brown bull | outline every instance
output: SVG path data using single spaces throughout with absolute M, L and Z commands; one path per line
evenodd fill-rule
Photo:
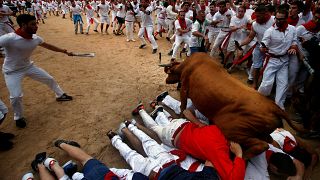
M 212 123 L 217 125 L 228 139 L 240 143 L 244 149 L 244 158 L 250 158 L 263 152 L 268 148 L 268 143 L 273 142 L 270 134 L 278 127 L 283 127 L 282 119 L 286 120 L 291 127 L 292 124 L 285 112 L 279 108 L 276 104 L 253 89 L 248 87 L 236 79 L 232 77 L 213 59 L 205 53 L 196 53 L 182 63 L 175 62 L 164 69 L 168 76 L 165 83 L 172 84 L 180 81 L 182 85 L 180 94 L 181 102 L 181 112 L 186 109 L 187 98 L 190 98 L 199 111 L 203 113 Z

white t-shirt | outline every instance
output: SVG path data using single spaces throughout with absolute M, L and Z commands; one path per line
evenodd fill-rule
M 194 11 L 190 10 L 186 13 L 185 14 L 185 18 L 190 19 L 188 20 L 193 20 L 194 16 L 193 18 L 193 12 Z
M 91 5 L 91 9 L 90 10 L 87 6 L 85 7 L 86 11 L 86 17 L 89 18 L 93 18 L 94 17 L 94 13 L 95 11 Z
M 249 19 L 245 16 L 241 19 L 240 20 L 237 16 L 233 16 L 231 19 L 230 23 L 230 27 L 233 26 L 233 27 L 237 27 L 246 26 L 249 21 Z M 236 41 L 240 42 L 246 38 L 248 34 L 246 30 L 245 32 L 245 29 L 241 29 L 243 28 L 237 30 L 233 32 L 232 31 L 231 38 L 233 40 L 238 40 Z
M 80 6 L 78 5 L 74 6 L 76 7 L 71 6 L 70 9 L 72 14 L 75 15 L 80 15 L 81 11 L 82 11 Z
M 12 11 L 8 6 L 4 5 L 2 5 L 2 7 L 0 9 L 1 12 L 6 13 L 12 13 Z M 9 20 L 8 16 L 0 16 L 0 22 L 3 22 L 1 23 L 5 22 L 9 22 Z
M 266 151 L 254 157 L 249 160 L 246 168 L 245 177 L 244 179 L 247 180 L 270 180 L 269 174 L 268 171 L 268 165 L 266 155 Z M 279 152 L 285 154 L 282 150 L 277 148 L 270 144 L 269 143 L 269 148 L 268 150 L 275 152 Z M 290 157 L 293 159 L 291 156 Z
M 177 15 L 178 14 L 173 11 L 173 8 L 170 4 L 166 9 L 167 19 L 175 20 Z
M 262 25 L 257 23 L 258 22 L 253 22 L 252 27 L 252 28 L 255 32 L 256 33 L 257 41 L 260 43 L 266 30 L 271 27 L 274 23 L 274 19 L 272 16 L 267 23 L 263 24 Z
M 192 33 L 197 31 L 203 34 L 204 34 L 206 26 L 205 25 L 205 21 L 202 25 L 197 21 L 195 21 L 192 26 L 192 31 L 191 31 Z M 191 47 L 201 47 L 201 43 L 203 39 L 202 37 L 198 37 L 191 34 L 190 48 Z
M 153 26 L 153 21 L 151 11 L 152 13 L 153 9 L 152 6 L 150 6 L 146 8 L 146 12 L 150 12 L 150 14 L 149 15 L 141 11 L 140 10 L 141 14 L 141 21 L 142 19 L 141 24 L 142 27 L 146 27 Z
M 104 16 L 104 17 L 108 16 L 108 14 L 110 10 L 110 6 L 106 3 L 104 4 L 100 4 L 98 5 L 99 9 L 99 14 L 100 16 Z
M 38 45 L 43 43 L 44 41 L 43 39 L 35 34 L 33 35 L 33 39 L 25 39 L 22 37 L 13 32 L 14 33 L 9 33 L 4 35 L 0 37 L 0 46 L 4 48 L 6 56 L 5 57 L 3 65 L 3 72 L 8 73 L 20 70 L 28 67 L 32 65 L 33 63 L 30 58 L 31 55 L 33 51 Z
M 225 28 L 229 27 L 230 21 L 227 16 L 232 16 L 232 14 L 233 14 L 231 10 L 227 10 L 224 14 L 221 14 L 220 11 L 216 12 L 214 16 L 213 17 L 213 21 L 220 21 L 220 20 L 222 21 L 218 23 L 215 25 L 219 28 Z
M 120 3 L 120 4 L 117 5 L 117 9 L 118 9 L 116 16 L 122 18 L 124 18 L 126 13 L 125 10 L 125 6 L 124 5 Z
M 181 27 L 179 21 L 180 20 L 176 20 L 175 23 L 175 29 L 176 29 L 175 33 L 177 36 L 181 36 L 181 35 L 181 33 L 177 30 L 182 28 Z M 192 26 L 192 22 L 193 23 L 190 19 L 185 18 L 187 29 L 189 28 L 191 30 Z M 182 36 L 189 36 L 191 35 L 191 31 L 189 31 L 188 33 L 184 33 Z

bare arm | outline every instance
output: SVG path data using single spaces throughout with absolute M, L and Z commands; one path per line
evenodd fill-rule
M 59 52 L 66 54 L 70 56 L 74 53 L 70 52 L 69 53 L 66 49 L 62 49 L 53 45 L 43 42 L 43 43 L 39 45 L 42 47 L 48 49 L 52 51 Z
M 296 172 L 297 170 L 296 176 L 291 176 L 286 179 L 288 180 L 298 180 L 302 179 L 302 178 L 304 174 L 304 167 L 303 163 L 296 159 L 293 159 L 293 162 L 296 168 Z
M 246 38 L 246 39 L 243 40 L 240 45 L 241 46 L 249 44 L 254 38 L 256 34 L 254 30 L 251 29 L 250 33 L 249 34 Z
M 191 122 L 198 125 L 200 127 L 205 126 L 207 125 L 198 120 L 190 110 L 187 109 L 183 111 L 183 114 L 186 119 L 187 119 Z

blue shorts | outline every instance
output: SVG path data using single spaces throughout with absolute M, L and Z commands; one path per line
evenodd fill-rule
M 89 159 L 85 164 L 83 168 L 84 180 L 104 180 L 104 178 L 108 173 L 112 173 L 109 168 L 98 160 L 96 159 Z M 118 180 L 118 177 L 116 176 L 111 176 L 111 179 Z
M 191 54 L 195 53 L 196 52 L 206 52 L 203 48 L 199 47 L 190 47 Z
M 258 43 L 253 51 L 252 56 L 253 54 L 252 60 L 253 64 L 252 62 L 252 67 L 256 69 L 261 68 L 263 64 L 263 61 L 265 57 L 265 54 L 260 51 L 260 46 Z

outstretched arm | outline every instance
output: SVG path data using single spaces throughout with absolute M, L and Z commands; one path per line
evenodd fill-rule
M 43 43 L 39 45 L 42 47 L 48 49 L 52 51 L 59 52 L 66 54 L 69 56 L 72 56 L 73 54 L 72 52 L 68 52 L 66 49 L 62 49 L 53 45 L 43 42 Z

